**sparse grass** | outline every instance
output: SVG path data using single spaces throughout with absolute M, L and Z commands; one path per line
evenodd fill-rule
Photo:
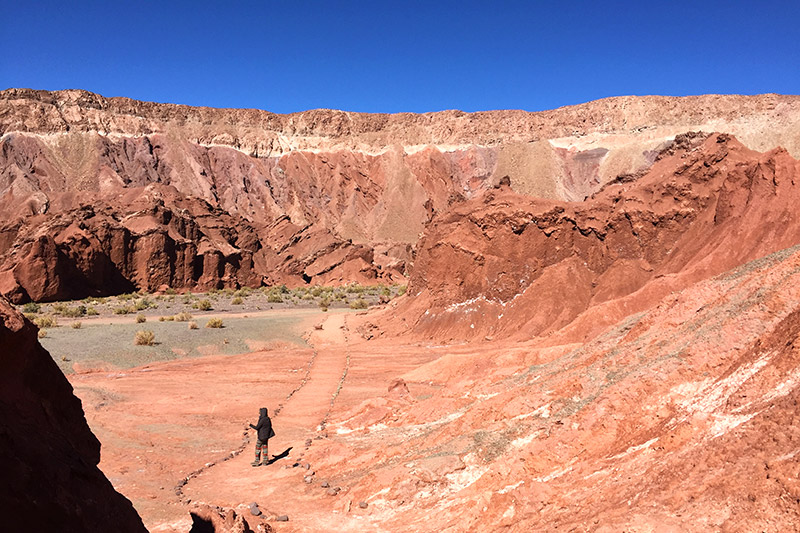
M 136 319 L 136 323 L 144 323 L 148 320 L 147 319 L 145 315 L 140 313 L 140 314 L 137 315 Z
M 140 330 L 136 332 L 134 339 L 134 344 L 141 346 L 152 346 L 155 341 L 155 336 L 153 332 L 148 330 Z
M 215 329 L 222 328 L 224 327 L 222 318 L 210 318 L 207 322 L 205 327 L 207 328 L 211 328 Z

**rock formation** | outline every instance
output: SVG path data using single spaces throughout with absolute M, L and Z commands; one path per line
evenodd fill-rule
M 548 336 L 574 322 L 573 327 L 562 332 L 551 342 L 583 341 L 629 314 L 642 311 L 667 294 L 761 256 L 800 243 L 800 218 L 795 207 L 800 201 L 800 163 L 781 148 L 757 154 L 726 134 L 679 136 L 674 145 L 664 151 L 648 172 L 609 183 L 591 198 L 578 204 L 530 199 L 503 187 L 461 204 L 434 221 L 421 241 L 408 292 L 415 297 L 405 306 L 407 323 L 413 323 L 415 333 L 441 338 L 482 338 L 486 335 L 526 339 Z
M 132 205 L 137 194 L 151 194 L 153 187 L 176 202 L 205 201 L 199 216 L 227 212 L 226 226 L 252 225 L 260 239 L 272 227 L 278 240 L 260 244 L 272 261 L 237 264 L 228 246 L 202 251 L 199 263 L 214 255 L 223 272 L 218 275 L 158 274 L 179 288 L 242 285 L 282 279 L 294 283 L 355 280 L 351 276 L 392 281 L 410 270 L 418 238 L 432 217 L 495 186 L 508 175 L 512 189 L 523 194 L 556 200 L 582 200 L 616 177 L 648 167 L 658 152 L 678 133 L 695 130 L 734 132 L 750 148 L 764 150 L 780 145 L 796 156 L 800 155 L 800 98 L 791 96 L 620 97 L 541 113 L 503 111 L 467 114 L 455 111 L 424 114 L 372 115 L 320 110 L 281 116 L 258 110 L 224 110 L 142 102 L 121 98 L 106 98 L 82 91 L 53 92 L 11 89 L 0 92 L 0 212 L 6 222 L 0 232 L 1 292 L 15 298 L 49 299 L 59 292 L 26 287 L 25 273 L 8 274 L 24 261 L 47 262 L 47 270 L 87 270 L 72 259 L 75 251 L 59 251 L 62 266 L 55 268 L 51 243 L 32 243 L 27 235 L 49 232 L 54 218 L 89 204 L 97 211 L 113 207 L 119 219 L 137 214 Z M 117 269 L 124 279 L 103 287 L 103 292 L 115 292 L 121 284 L 149 290 L 151 274 L 114 262 L 97 276 L 105 280 L 106 271 Z M 302 243 L 304 259 L 285 246 L 286 231 Z M 187 270 L 179 261 L 168 264 L 171 271 Z M 188 248 L 203 246 L 182 235 Z M 340 267 L 330 253 L 350 263 Z M 108 255 L 92 244 L 93 254 Z M 99 248 L 112 247 L 106 240 Z M 75 296 L 91 292 L 75 290 Z
M 0 487 L 0 514 L 4 531 L 106 531 L 145 532 L 144 525 L 129 501 L 115 490 L 97 466 L 100 459 L 100 444 L 87 426 L 80 400 L 73 395 L 72 388 L 51 357 L 38 343 L 35 327 L 4 300 L 0 298 L 0 407 L 0 462 L 3 472 Z

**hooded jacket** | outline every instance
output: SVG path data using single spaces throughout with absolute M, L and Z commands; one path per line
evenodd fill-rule
M 267 408 L 261 408 L 259 414 L 259 418 L 256 425 L 250 424 L 250 427 L 257 430 L 258 434 L 258 440 L 265 441 L 274 436 L 275 434 L 272 428 L 272 423 L 269 417 Z

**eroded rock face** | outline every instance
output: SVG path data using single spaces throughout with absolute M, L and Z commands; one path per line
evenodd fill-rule
M 115 490 L 97 466 L 100 459 L 100 445 L 86 423 L 80 400 L 74 396 L 72 388 L 50 356 L 37 341 L 36 328 L 4 300 L 0 298 L 0 443 L 0 462 L 3 472 L 0 487 L 0 511 L 4 531 L 108 531 L 145 532 L 143 523 L 129 501 Z
M 617 176 L 649 167 L 656 153 L 677 134 L 693 129 L 724 130 L 737 134 L 748 147 L 764 150 L 779 145 L 800 156 L 800 98 L 780 95 L 616 98 L 540 113 L 505 111 L 467 114 L 455 111 L 425 114 L 370 115 L 323 110 L 281 116 L 258 110 L 223 110 L 141 102 L 123 98 L 106 98 L 82 91 L 51 92 L 12 89 L 0 92 L 0 214 L 12 227 L 24 223 L 27 233 L 38 218 L 68 214 L 81 205 L 115 208 L 121 216 L 134 215 L 131 192 L 154 186 L 170 186 L 182 198 L 197 198 L 232 217 L 233 225 L 303 228 L 306 252 L 318 274 L 297 271 L 296 256 L 285 250 L 276 253 L 268 271 L 232 267 L 221 282 L 246 284 L 254 278 L 301 280 L 311 277 L 346 279 L 354 272 L 366 279 L 394 279 L 391 272 L 410 272 L 418 239 L 432 217 L 497 185 L 506 175 L 515 192 L 540 198 L 581 202 Z M 41 242 L 30 258 L 49 262 L 41 288 L 30 293 L 52 294 L 53 277 L 62 277 L 49 243 Z M 0 289 L 15 300 L 22 292 L 9 275 L 0 276 Z M 125 277 L 126 283 L 145 290 L 149 272 Z M 333 249 L 339 258 L 349 256 L 347 268 L 331 268 L 337 260 L 321 257 Z M 14 234 L 8 227 L 0 229 L 0 249 L 8 249 Z M 226 253 L 219 259 L 209 258 L 208 268 L 228 268 Z M 357 248 L 353 253 L 341 251 L 349 241 Z M 202 288 L 217 281 L 205 278 L 198 286 Z M 278 251 L 286 242 L 271 245 Z
M 441 338 L 481 338 L 494 335 L 530 338 L 547 336 L 574 322 L 572 329 L 561 331 L 557 341 L 584 340 L 623 317 L 646 308 L 664 295 L 758 257 L 800 243 L 800 217 L 795 206 L 800 202 L 800 164 L 781 148 L 762 154 L 747 149 L 730 136 L 718 134 L 684 139 L 664 153 L 645 175 L 623 177 L 582 203 L 558 203 L 526 198 L 504 187 L 459 205 L 433 222 L 421 243 L 409 289 L 413 297 L 405 307 L 409 323 L 415 323 L 415 333 Z
M 196 198 L 184 198 L 170 187 L 152 185 L 130 191 L 114 205 L 88 205 L 50 216 L 28 217 L 0 229 L 6 244 L 0 251 L 0 291 L 14 302 L 59 300 L 143 290 L 153 292 L 164 286 L 204 290 L 218 288 L 282 283 L 295 284 L 312 283 L 373 282 L 401 277 L 402 264 L 376 266 L 371 249 L 341 239 L 314 225 L 298 226 L 284 217 L 269 226 L 249 222 Z

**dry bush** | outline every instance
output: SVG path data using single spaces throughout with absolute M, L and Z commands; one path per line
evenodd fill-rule
M 145 323 L 147 319 L 146 316 L 142 314 L 138 314 L 136 318 L 136 323 Z
M 202 311 L 208 311 L 213 309 L 213 307 L 211 303 L 208 299 L 203 299 L 196 303 L 196 308 Z
M 72 329 L 80 329 L 82 328 L 82 324 L 80 321 L 76 321 L 71 324 Z
M 148 330 L 140 330 L 135 333 L 134 343 L 135 345 L 152 346 L 155 340 L 155 336 L 153 332 Z
M 192 315 L 190 313 L 186 312 L 182 312 L 175 315 L 174 314 L 174 319 L 175 321 L 184 322 L 189 320 L 192 319 Z
M 207 323 L 205 327 L 208 328 L 215 328 L 213 329 L 223 328 L 223 320 L 220 318 L 210 318 Z
M 243 304 L 243 300 L 242 298 L 237 296 L 238 297 L 233 298 L 231 302 L 232 305 L 241 305 Z
M 368 305 L 367 301 L 361 298 L 358 299 L 351 302 L 350 301 L 349 307 L 352 309 L 367 309 Z
M 50 327 L 56 327 L 57 325 L 56 318 L 50 315 L 46 315 L 35 318 L 34 322 L 36 326 L 42 329 Z
M 40 329 L 38 332 L 38 338 L 45 338 L 47 335 L 47 330 L 44 329 Z
M 194 321 L 190 321 L 188 324 L 188 329 L 193 330 L 195 330 L 199 328 L 198 324 Z

